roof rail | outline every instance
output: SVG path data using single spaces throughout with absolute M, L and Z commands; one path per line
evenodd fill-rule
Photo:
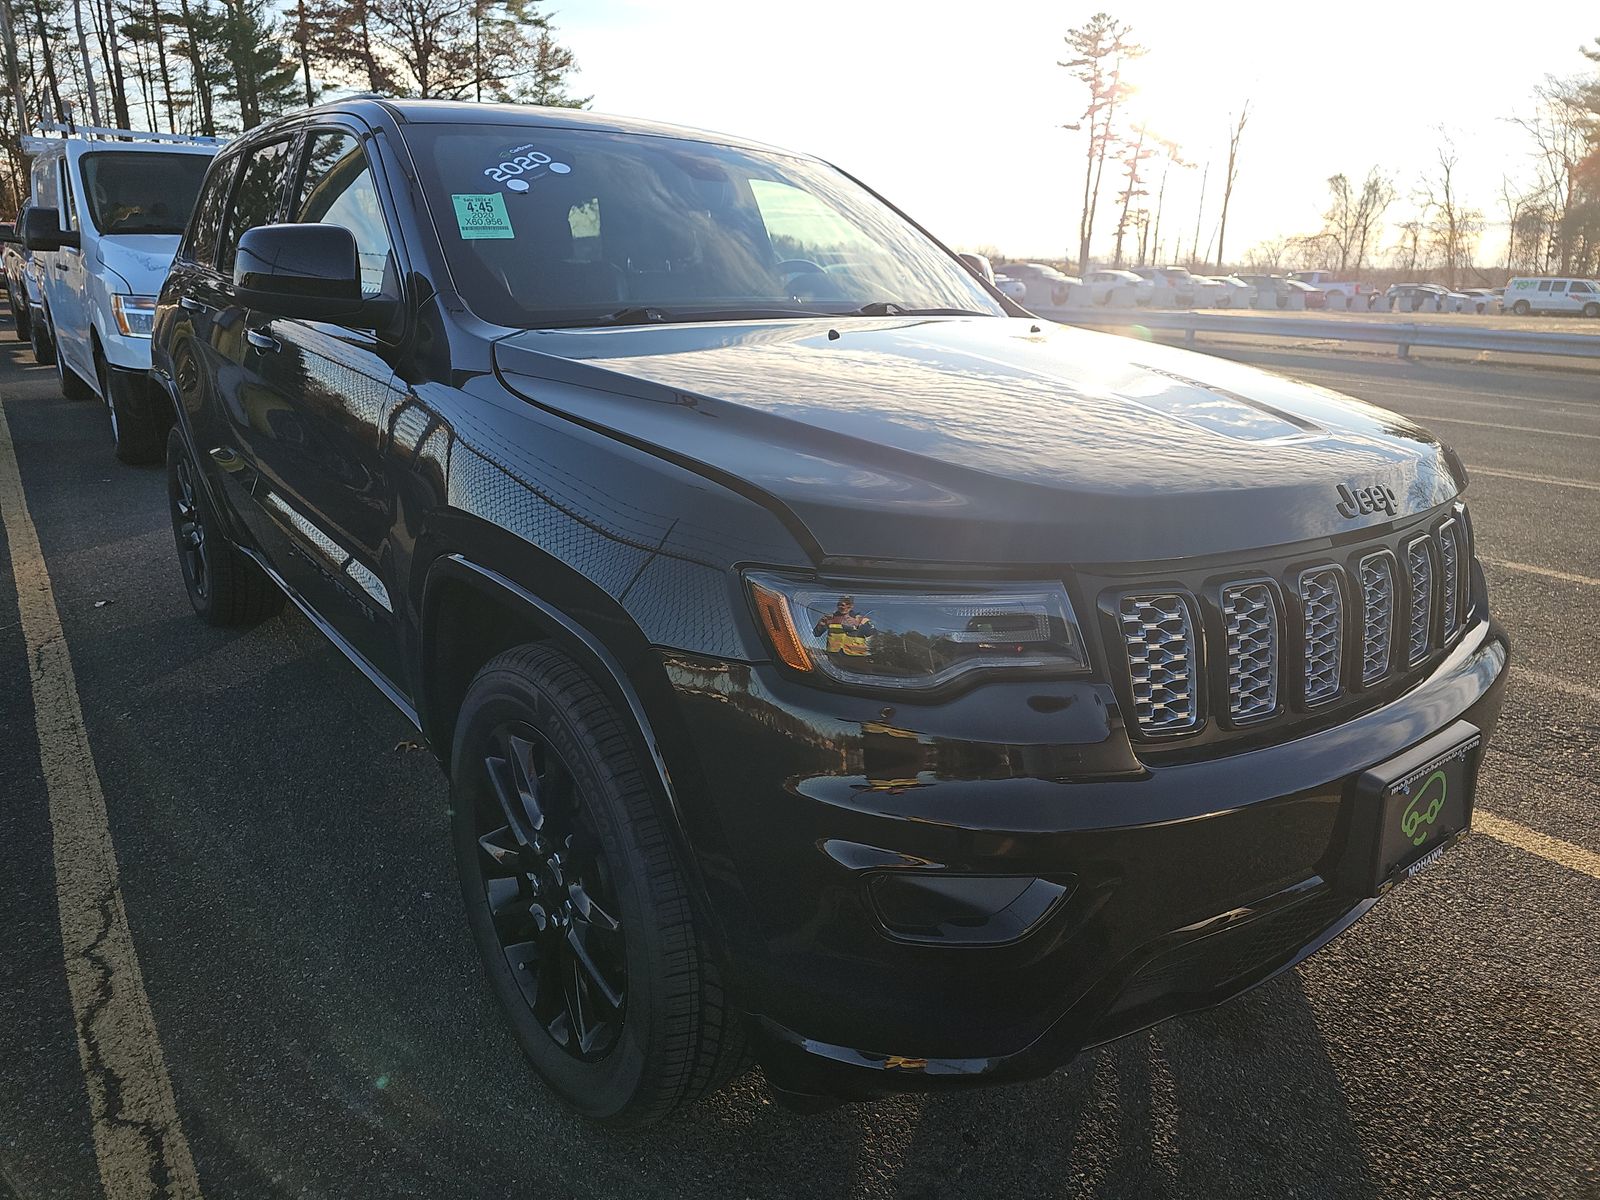
M 224 144 L 228 139 L 195 135 L 129 130 L 95 126 L 48 122 L 41 122 L 36 126 L 41 133 L 76 137 L 97 138 L 109 140 L 145 141 L 171 144 L 216 146 Z

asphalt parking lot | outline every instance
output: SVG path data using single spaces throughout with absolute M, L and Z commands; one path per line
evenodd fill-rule
M 190 614 L 175 563 L 161 470 L 116 464 L 98 404 L 68 402 L 20 343 L 0 340 L 0 401 L 75 680 L 87 745 L 80 763 L 42 762 L 40 734 L 61 713 L 35 707 L 31 674 L 45 653 L 24 632 L 10 542 L 0 530 L 0 945 L 0 1187 L 25 1198 L 103 1195 L 88 1093 L 105 1063 L 81 1057 L 57 911 L 61 851 L 77 835 L 52 803 L 45 775 L 72 767 L 98 780 L 120 873 L 120 896 L 195 1175 L 153 1181 L 177 1195 L 252 1196 L 1135 1197 L 1600 1197 L 1600 432 L 1600 374 L 1247 347 L 1207 347 L 1406 412 L 1454 444 L 1473 472 L 1470 498 L 1495 608 L 1514 638 L 1513 691 L 1482 777 L 1478 831 L 1302 968 L 1216 1011 L 1176 1021 L 1102 1049 L 1041 1083 L 938 1098 L 904 1098 L 802 1118 L 770 1104 L 757 1075 L 642 1136 L 601 1133 L 562 1112 L 521 1061 L 494 1008 L 466 935 L 447 843 L 443 777 L 408 725 L 293 611 L 244 633 L 206 628 Z M 130 1127 L 133 1139 L 172 1132 Z

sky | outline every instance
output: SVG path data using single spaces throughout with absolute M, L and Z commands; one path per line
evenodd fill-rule
M 1164 243 L 1181 229 L 1186 251 L 1194 239 L 1204 165 L 1211 167 L 1198 238 L 1202 252 L 1215 235 L 1230 117 L 1251 101 L 1225 247 L 1231 260 L 1262 239 L 1317 231 L 1332 173 L 1360 178 L 1375 164 L 1393 176 L 1402 196 L 1388 216 L 1403 219 L 1421 170 L 1434 164 L 1442 127 L 1455 144 L 1465 201 L 1486 210 L 1480 262 L 1504 248 L 1504 224 L 1494 224 L 1502 177 L 1532 178 L 1525 136 L 1504 118 L 1529 110 L 1532 90 L 1547 74 L 1572 75 L 1592 68 L 1577 50 L 1600 34 L 1600 5 L 1593 0 L 1543 0 L 1524 9 L 1504 1 L 1462 0 L 1448 4 L 1366 0 L 1094 3 L 1029 0 L 871 0 L 802 4 L 749 0 L 554 0 L 544 6 L 581 66 L 575 91 L 593 96 L 593 109 L 732 133 L 824 158 L 857 175 L 957 248 L 998 247 L 1008 258 L 1075 257 L 1084 154 L 1083 134 L 1063 129 L 1082 112 L 1083 87 L 1056 63 L 1067 56 L 1063 35 L 1101 8 L 1129 23 L 1150 52 L 1128 71 L 1140 89 L 1127 110 L 1179 145 L 1194 168 L 1170 172 L 1162 218 Z M 1093 253 L 1109 253 L 1114 186 L 1109 163 Z

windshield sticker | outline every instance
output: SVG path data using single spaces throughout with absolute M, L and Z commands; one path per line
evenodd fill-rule
M 548 175 L 564 175 L 571 171 L 570 165 L 553 160 L 550 156 L 528 145 L 514 146 L 503 153 L 501 161 L 484 169 L 484 175 L 496 182 L 505 184 L 508 189 L 514 192 L 527 192 L 533 182 Z
M 498 193 L 482 194 L 455 194 L 451 196 L 461 238 L 466 240 L 489 239 L 511 239 L 515 237 L 503 196 Z

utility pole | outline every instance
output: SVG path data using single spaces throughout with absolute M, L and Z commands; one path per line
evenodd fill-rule
M 1191 263 L 1198 262 L 1198 241 L 1203 215 L 1203 210 L 1209 171 L 1209 162 L 1206 162 L 1203 172 L 1201 192 L 1196 217 L 1196 223 L 1190 258 Z

